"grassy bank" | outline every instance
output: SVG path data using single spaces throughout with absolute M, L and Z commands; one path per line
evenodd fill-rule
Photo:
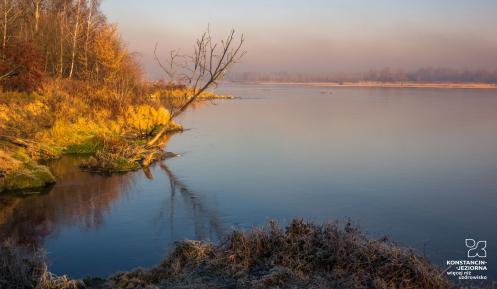
M 164 157 L 163 147 L 171 134 L 183 130 L 180 125 L 171 120 L 170 109 L 181 105 L 192 92 L 182 87 L 172 89 L 156 87 L 143 88 L 139 97 L 125 100 L 116 99 L 117 95 L 104 91 L 106 87 L 91 87 L 86 83 L 79 83 L 75 81 L 55 81 L 46 85 L 43 89 L 36 92 L 0 92 L 0 192 L 7 190 L 20 190 L 41 187 L 55 182 L 55 178 L 42 163 L 49 159 L 57 158 L 64 154 L 86 154 L 90 158 L 81 167 L 87 171 L 108 172 L 124 172 L 138 169 Z M 154 146 L 147 145 L 147 141 L 163 128 L 166 132 Z M 197 101 L 212 99 L 222 97 L 205 91 Z
M 267 288 L 453 288 L 441 269 L 433 265 L 414 251 L 399 246 L 385 239 L 379 240 L 368 239 L 355 227 L 348 223 L 343 224 L 333 223 L 321 225 L 294 220 L 284 230 L 272 221 L 264 227 L 248 231 L 234 230 L 224 241 L 217 245 L 195 241 L 185 241 L 177 244 L 175 248 L 158 267 L 147 270 L 142 269 L 117 274 L 107 279 L 90 279 L 69 283 L 59 282 L 83 288 Z M 72 288 L 47 286 L 44 282 L 44 272 L 33 275 L 31 270 L 21 262 L 17 261 L 10 263 L 16 266 L 4 266 L 2 273 L 4 283 L 14 280 L 32 280 L 31 289 L 40 284 L 39 288 Z M 25 279 L 23 272 L 34 277 Z

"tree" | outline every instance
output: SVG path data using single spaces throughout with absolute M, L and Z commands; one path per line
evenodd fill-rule
M 193 54 L 180 57 L 175 53 L 171 53 L 171 59 L 169 63 L 169 68 L 173 68 L 178 64 L 174 62 L 178 57 L 184 62 L 179 64 L 182 72 L 176 81 L 184 84 L 192 90 L 184 89 L 184 99 L 186 100 L 178 109 L 172 109 L 171 114 L 170 121 L 181 114 L 197 99 L 199 95 L 212 86 L 217 86 L 218 82 L 223 78 L 230 67 L 241 59 L 247 53 L 242 49 L 244 42 L 244 38 L 243 34 L 237 39 L 234 28 L 225 39 L 219 42 L 214 41 L 208 28 L 195 43 Z M 162 136 L 166 131 L 168 127 L 163 127 L 153 139 L 148 142 L 148 146 L 153 146 Z M 156 60 L 167 75 L 175 75 L 161 62 L 156 53 Z M 173 78 L 171 82 L 175 82 Z
M 85 71 L 85 72 L 88 77 L 89 71 L 89 59 L 90 41 L 92 37 L 93 27 L 94 25 L 95 11 L 98 6 L 99 3 L 95 0 L 88 0 L 88 8 L 86 26 L 85 38 L 84 49 L 84 55 L 83 59 Z
M 80 20 L 81 10 L 82 0 L 77 0 L 76 16 L 72 38 L 72 46 L 71 63 L 69 75 L 69 78 L 72 78 L 74 70 L 75 63 L 77 50 L 77 44 L 79 33 Z
M 35 34 L 38 34 L 39 30 L 39 26 L 40 22 L 42 5 L 42 0 L 33 0 L 34 8 L 34 26 Z
M 20 4 L 16 1 L 14 2 L 11 0 L 3 0 L 2 11 L 2 58 L 5 59 L 5 52 L 10 35 L 9 30 L 10 25 L 16 22 L 20 17 L 22 13 L 22 9 L 17 5 Z
M 130 64 L 134 56 L 127 51 L 117 33 L 108 39 L 114 47 L 119 46 L 117 50 L 124 55 L 119 55 L 118 62 L 122 63 L 125 58 L 128 65 L 120 65 L 116 68 L 110 69 L 100 62 L 102 51 L 95 51 L 98 46 L 94 45 L 97 38 L 115 28 L 109 24 L 100 10 L 101 0 L 0 0 L 0 60 L 5 60 L 5 50 L 11 41 L 21 40 L 32 43 L 36 47 L 43 59 L 43 70 L 47 75 L 78 80 L 85 80 L 102 82 L 115 76 L 116 70 L 122 68 L 129 71 Z

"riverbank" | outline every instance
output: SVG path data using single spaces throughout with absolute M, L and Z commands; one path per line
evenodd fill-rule
M 98 91 L 105 88 L 92 87 L 72 81 L 56 81 L 46 84 L 44 89 L 37 92 L 0 92 L 0 192 L 39 188 L 56 182 L 55 178 L 43 163 L 51 159 L 58 158 L 64 154 L 83 154 L 89 156 L 88 161 L 81 165 L 82 169 L 93 172 L 114 173 L 121 173 L 145 167 L 166 156 L 163 149 L 171 134 L 182 131 L 183 127 L 173 121 L 170 111 L 183 105 L 194 92 L 187 89 L 148 88 L 140 96 L 126 101 L 113 99 L 113 94 L 106 95 Z M 195 102 L 200 102 L 213 99 L 227 99 L 232 97 L 216 95 L 210 92 L 203 92 Z M 158 136 L 157 141 L 150 145 L 149 140 Z
M 446 82 L 420 83 L 422 82 L 382 82 L 361 81 L 357 82 L 248 82 L 252 84 L 269 85 L 299 85 L 317 87 L 346 87 L 369 88 L 420 88 L 443 89 L 497 89 L 497 84 L 491 83 L 468 83 Z
M 177 244 L 175 248 L 157 267 L 150 269 L 139 269 L 129 272 L 119 273 L 107 279 L 70 280 L 65 277 L 57 277 L 48 273 L 42 259 L 38 256 L 23 258 L 11 252 L 21 249 L 3 246 L 1 258 L 18 258 L 1 264 L 13 264 L 1 268 L 4 284 L 17 284 L 21 280 L 30 288 L 50 289 L 57 288 L 86 288 L 90 289 L 119 288 L 242 288 L 432 288 L 452 288 L 452 285 L 443 273 L 442 269 L 433 265 L 414 251 L 397 245 L 386 238 L 379 240 L 368 239 L 358 228 L 349 223 L 330 223 L 319 225 L 294 219 L 284 230 L 273 221 L 260 228 L 255 228 L 249 231 L 235 230 L 222 242 L 216 245 L 198 241 L 185 241 Z

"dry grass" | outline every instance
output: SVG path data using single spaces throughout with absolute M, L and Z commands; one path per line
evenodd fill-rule
M 83 282 L 68 279 L 65 275 L 60 277 L 48 272 L 45 260 L 45 255 L 35 250 L 28 248 L 15 247 L 7 242 L 0 245 L 0 289 L 74 289 L 83 287 Z
M 348 223 L 343 225 L 333 224 L 316 225 L 295 219 L 286 229 L 282 229 L 273 222 L 264 227 L 247 232 L 236 230 L 221 244 L 217 246 L 203 242 L 186 241 L 179 244 L 169 257 L 158 267 L 148 271 L 140 270 L 134 272 L 118 274 L 107 281 L 107 288 L 145 288 L 152 285 L 161 288 L 382 288 L 451 288 L 451 285 L 440 269 L 431 264 L 425 259 L 411 250 L 403 248 L 385 240 L 371 240 L 362 235 L 357 228 Z

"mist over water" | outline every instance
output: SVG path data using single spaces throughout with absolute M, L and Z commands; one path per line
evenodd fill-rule
M 497 39 L 495 35 L 497 3 L 489 0 L 473 1 L 427 1 L 397 1 L 389 0 L 371 1 L 321 0 L 301 1 L 287 0 L 261 1 L 169 1 L 147 0 L 143 1 L 123 0 L 108 0 L 103 2 L 102 7 L 110 21 L 118 23 L 120 30 L 130 49 L 139 53 L 149 77 L 155 79 L 161 77 L 161 72 L 153 57 L 155 43 L 159 43 L 159 55 L 166 59 L 171 49 L 179 49 L 184 53 L 191 52 L 195 39 L 209 26 L 216 40 L 224 37 L 231 27 L 246 35 L 245 49 L 249 52 L 241 63 L 234 67 L 234 72 L 273 73 L 280 72 L 314 74 L 345 73 L 356 73 L 387 67 L 409 71 L 424 67 L 446 67 L 458 69 L 484 69 L 493 71 L 497 69 Z

